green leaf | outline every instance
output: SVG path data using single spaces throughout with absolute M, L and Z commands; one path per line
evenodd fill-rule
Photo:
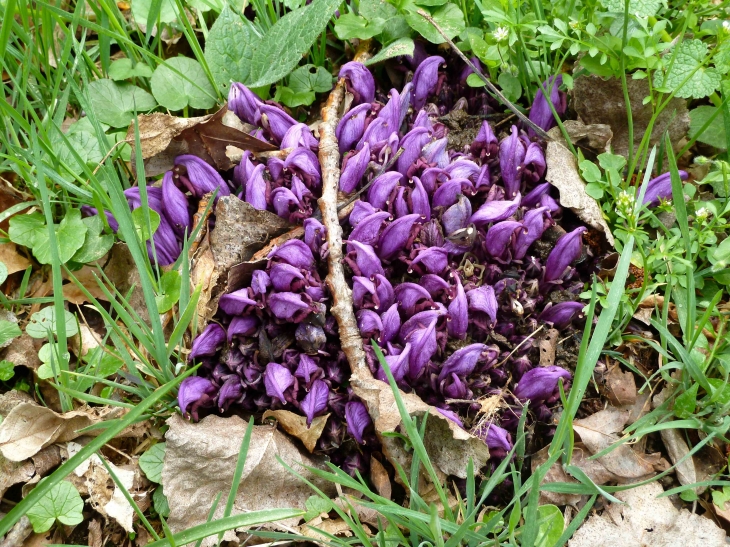
M 621 171 L 626 164 L 626 158 L 620 155 L 613 154 L 606 152 L 597 156 L 599 163 L 602 168 L 606 170 L 613 169 L 617 171 Z
M 134 20 L 140 25 L 146 26 L 148 17 L 153 0 L 132 0 L 131 5 L 131 9 Z M 177 12 L 175 0 L 162 0 L 160 8 L 159 18 L 161 23 L 170 23 L 176 20 L 177 16 Z
M 432 17 L 450 40 L 461 33 L 466 28 L 462 11 L 455 4 L 449 3 L 432 12 Z M 440 44 L 445 42 L 444 38 L 428 21 L 418 14 L 416 9 L 411 9 L 406 14 L 406 20 L 411 27 L 427 40 L 435 44 Z
M 698 39 L 686 40 L 677 46 L 678 47 L 673 64 L 666 75 L 660 70 L 655 71 L 655 87 L 677 90 L 674 96 L 682 98 L 703 98 L 713 93 L 720 86 L 721 74 L 715 69 L 702 66 L 707 56 L 709 46 Z M 683 81 L 689 77 L 688 81 L 682 85 Z M 672 56 L 667 55 L 667 62 Z
M 335 33 L 340 40 L 359 39 L 368 39 L 373 37 L 382 33 L 385 24 L 385 20 L 378 18 L 369 20 L 359 15 L 349 13 L 340 16 L 337 20 L 334 27 Z
M 720 150 L 725 150 L 727 146 L 726 136 L 724 122 L 721 113 L 716 113 L 718 109 L 713 106 L 703 105 L 694 109 L 689 112 L 690 120 L 689 138 L 693 138 L 697 135 L 697 141 L 707 144 Z M 709 126 L 700 134 L 698 134 L 704 125 L 711 117 L 713 119 Z
M 305 106 L 311 105 L 314 101 L 316 97 L 315 93 L 312 91 L 295 92 L 287 86 L 278 86 L 275 100 L 278 101 L 291 108 L 304 105 Z
M 0 346 L 2 346 L 11 340 L 21 335 L 22 332 L 16 323 L 11 321 L 5 320 L 0 320 Z
M 603 190 L 599 184 L 591 182 L 587 184 L 585 188 L 586 194 L 597 200 L 601 200 L 604 194 Z
M 6 280 L 8 276 L 8 270 L 6 265 L 2 262 L 0 262 L 0 285 L 2 285 Z
M 115 61 L 110 65 L 108 73 L 109 78 L 116 81 L 129 79 L 130 78 L 149 78 L 152 76 L 153 72 L 149 66 L 142 62 L 137 62 L 134 66 L 131 59 L 127 58 L 123 58 Z
M 359 4 L 359 14 L 369 20 L 378 19 L 388 20 L 398 15 L 398 12 L 396 8 L 386 0 L 361 0 Z
M 662 4 L 662 0 L 629 0 L 629 13 L 641 17 L 650 17 L 656 15 Z M 624 0 L 601 0 L 601 2 L 609 12 L 619 13 L 623 14 L 625 9 L 625 4 Z
M 415 3 L 420 6 L 432 7 L 435 6 L 440 6 L 448 2 L 448 0 L 415 0 Z
M 511 101 L 515 102 L 522 96 L 522 87 L 517 77 L 503 71 L 498 78 L 498 82 L 504 95 Z
M 83 165 L 92 165 L 96 167 L 104 158 L 109 142 L 106 136 L 102 136 L 104 147 L 100 142 L 88 118 L 83 118 L 70 126 L 66 134 L 66 141 L 55 132 L 51 139 L 53 150 L 57 152 L 55 160 L 66 165 L 71 174 L 79 174 L 83 172 Z M 67 179 L 71 179 L 65 169 L 61 174 Z M 49 164 L 54 165 L 53 158 L 49 158 Z M 102 130 L 108 128 L 107 124 L 102 124 Z M 81 164 L 76 156 L 80 157 Z
M 111 234 L 102 235 L 103 226 L 103 222 L 100 216 L 96 215 L 95 216 L 83 218 L 82 221 L 86 226 L 87 230 L 83 245 L 73 256 L 71 260 L 78 263 L 84 264 L 96 261 L 104 257 L 111 248 L 114 242 L 114 236 Z
M 552 547 L 561 536 L 564 529 L 564 518 L 559 508 L 554 505 L 548 504 L 537 507 L 538 521 L 539 521 L 537 541 L 535 544 L 536 547 Z
M 162 484 L 155 489 L 152 497 L 153 501 L 153 505 L 156 512 L 161 516 L 165 518 L 169 517 L 170 509 L 168 501 L 163 491 Z
M 47 338 L 49 331 L 55 335 L 56 329 L 55 306 L 48 306 L 31 315 L 29 323 L 26 326 L 26 333 L 31 337 L 40 339 Z M 67 337 L 71 337 L 78 333 L 78 326 L 74 315 L 64 309 L 64 318 Z
M 79 249 L 83 246 L 87 229 L 86 225 L 81 218 L 81 213 L 79 209 L 69 209 L 66 214 L 57 227 L 54 227 L 58 246 L 58 253 L 61 263 L 64 264 L 70 260 Z M 50 238 L 46 229 L 41 236 L 39 236 L 33 247 L 33 252 L 37 260 L 42 264 L 50 264 L 52 260 L 50 246 Z
M 42 237 L 46 230 L 44 218 L 41 214 L 36 212 L 31 214 L 17 215 L 10 218 L 8 235 L 11 241 L 19 245 L 32 248 L 39 237 Z
M 163 466 L 166 444 L 167 443 L 157 443 L 145 452 L 139 459 L 139 465 L 142 470 L 150 481 L 160 484 L 161 480 L 161 475 Z
M 298 68 L 290 74 L 288 87 L 296 93 L 311 91 L 318 93 L 322 93 L 329 92 L 333 86 L 333 78 L 331 73 L 323 67 L 317 67 L 311 63 Z
M 202 12 L 206 12 L 212 10 L 219 14 L 223 10 L 226 3 L 221 0 L 188 0 L 187 5 Z M 243 1 L 238 0 L 233 7 L 243 12 Z M 233 1 L 230 5 L 234 5 Z
M 227 89 L 231 81 L 240 82 L 245 82 L 249 80 L 250 67 L 256 45 L 263 39 L 258 36 L 249 21 L 225 7 L 210 29 L 206 42 L 204 56 L 218 87 L 223 90 Z
M 143 207 L 138 207 L 137 209 L 133 210 L 131 214 L 135 230 L 139 238 L 142 242 L 149 240 L 159 227 L 160 221 L 160 215 L 155 211 L 151 209 L 148 209 L 149 217 L 149 226 L 150 230 L 148 230 L 147 221 L 145 215 L 145 211 Z
M 146 91 L 132 84 L 123 82 L 116 82 L 110 79 L 99 79 L 88 84 L 89 98 L 95 114 L 100 121 L 115 127 L 127 127 L 132 119 L 135 112 L 146 112 L 156 107 L 157 103 L 152 95 Z
M 677 417 L 681 419 L 685 419 L 690 417 L 694 414 L 696 406 L 696 399 L 699 387 L 699 384 L 695 383 L 692 387 L 679 395 L 675 401 L 674 412 Z
M 413 40 L 407 36 L 394 41 L 381 49 L 377 54 L 364 63 L 367 66 L 375 64 L 394 57 L 407 55 L 409 56 L 413 55 L 415 45 Z
M 210 109 L 216 104 L 216 94 L 199 62 L 191 58 L 181 56 L 166 60 L 163 64 L 159 65 L 153 74 L 151 80 L 151 89 L 154 96 L 161 105 L 173 111 L 181 110 L 187 106 L 198 109 Z
M 276 22 L 270 29 L 255 49 L 251 63 L 251 71 L 246 82 L 249 87 L 261 87 L 276 82 L 285 76 L 295 68 L 325 28 L 335 11 L 340 6 L 340 0 L 318 0 L 305 7 L 290 12 Z
M 0 363 L 0 380 L 4 381 L 8 380 L 14 376 L 14 363 L 3 359 Z
M 308 498 L 305 502 L 306 513 L 305 513 L 304 517 L 305 522 L 313 519 L 323 513 L 327 513 L 331 510 L 332 506 L 330 501 L 319 496 L 313 495 Z
M 582 160 L 579 165 L 583 179 L 587 182 L 599 182 L 601 179 L 601 173 L 598 167 L 594 163 L 589 160 Z
M 476 74 L 472 73 L 468 75 L 466 82 L 468 86 L 473 87 L 483 87 L 486 85 L 482 79 Z
M 159 313 L 165 313 L 170 310 L 179 299 L 181 286 L 181 276 L 177 270 L 171 270 L 163 274 L 160 280 L 159 291 L 159 295 L 155 297 Z
M 28 510 L 26 514 L 30 521 L 35 532 L 40 533 L 48 531 L 57 520 L 63 524 L 71 526 L 81 523 L 83 519 L 83 512 L 84 503 L 76 488 L 70 482 L 62 481 L 55 485 L 34 504 Z

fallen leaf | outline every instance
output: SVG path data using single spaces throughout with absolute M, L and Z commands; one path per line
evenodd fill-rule
M 108 298 L 97 281 L 104 278 L 97 268 L 89 266 L 83 266 L 80 270 L 73 272 L 73 275 L 80 284 L 95 298 L 100 301 L 107 302 Z M 71 281 L 63 285 L 63 291 L 64 299 L 74 304 L 79 305 L 90 301 L 75 282 Z M 113 267 L 113 262 L 109 262 L 104 271 Z M 98 263 L 105 263 L 108 255 Z M 64 270 L 64 279 L 69 279 L 67 274 Z M 110 290 L 111 294 L 115 291 Z
M 552 328 L 547 330 L 544 336 L 538 341 L 539 356 L 539 366 L 546 366 L 553 365 L 555 361 L 557 344 L 559 336 L 559 330 Z
M 634 375 L 629 371 L 623 371 L 617 362 L 608 368 L 608 373 L 605 378 L 605 384 L 602 391 L 611 404 L 617 407 L 633 405 L 636 401 L 637 397 L 637 390 Z
M 597 202 L 585 192 L 586 185 L 579 174 L 575 158 L 570 151 L 562 142 L 562 136 L 558 128 L 552 128 L 548 134 L 553 138 L 547 144 L 546 159 L 547 167 L 546 180 L 558 189 L 560 193 L 560 202 L 562 206 L 571 209 L 582 221 L 596 229 L 602 231 L 610 245 L 614 246 L 614 239 Z
M 15 243 L 10 242 L 6 243 L 0 244 L 0 261 L 7 267 L 8 275 L 27 269 L 31 263 L 26 257 L 18 253 Z
M 132 308 L 139 316 L 144 321 L 149 323 L 149 313 L 141 287 L 141 279 L 137 268 L 130 252 L 126 244 L 119 242 L 114 244 L 110 252 L 110 258 L 104 268 L 105 273 L 109 279 L 110 284 L 114 286 L 121 294 L 129 295 L 126 301 L 128 306 Z
M 693 457 L 690 457 L 679 463 L 690 451 L 689 447 L 684 439 L 680 430 L 676 429 L 662 429 L 660 432 L 662 440 L 671 461 L 675 466 L 675 473 L 680 484 L 685 485 L 694 484 L 698 481 L 697 474 Z M 697 487 L 693 490 L 700 495 L 707 487 Z
M 270 417 L 275 418 L 285 431 L 291 435 L 301 440 L 307 450 L 311 453 L 314 451 L 317 442 L 320 438 L 330 414 L 317 417 L 312 420 L 311 426 L 307 426 L 306 417 L 294 413 L 286 410 L 267 410 L 263 415 L 262 419 L 265 420 Z
M 32 526 L 29 519 L 26 515 L 23 515 L 3 539 L 0 543 L 0 546 L 5 547 L 31 547 L 34 545 L 41 545 L 39 544 L 33 544 L 28 538 L 32 536 L 33 532 Z M 46 546 L 50 537 L 45 534 L 36 534 L 34 535 L 46 538 Z
M 567 120 L 563 124 L 573 144 L 590 150 L 598 154 L 605 152 L 610 152 L 611 142 L 613 137 L 613 133 L 610 126 L 602 123 L 586 125 L 582 122 L 578 120 Z
M 219 492 L 229 493 L 240 447 L 247 425 L 240 417 L 223 418 L 213 415 L 206 417 L 198 423 L 192 423 L 175 414 L 167 422 L 166 449 L 161 481 L 171 510 L 168 524 L 174 533 L 207 521 L 209 509 Z M 292 467 L 329 496 L 334 497 L 336 488 L 330 483 L 321 481 L 300 465 L 324 468 L 324 460 L 302 452 L 294 442 L 272 426 L 254 426 L 247 457 L 233 510 L 234 514 L 249 511 L 287 507 L 305 509 L 305 502 L 313 494 L 309 487 L 291 474 L 277 461 L 277 457 Z M 213 519 L 222 518 L 225 504 L 220 503 Z M 285 526 L 296 526 L 298 519 L 289 519 L 280 523 Z M 231 541 L 236 537 L 232 530 L 224 535 L 224 540 Z M 202 545 L 209 546 L 215 543 L 215 538 L 208 538 Z
M 300 528 L 300 533 L 305 536 L 321 542 L 328 543 L 331 536 L 350 537 L 354 534 L 349 526 L 342 519 L 330 519 L 324 520 L 315 527 L 304 523 Z
M 638 305 L 637 310 L 632 316 L 647 325 L 651 324 L 651 319 L 655 312 L 655 311 L 660 314 L 663 313 L 664 303 L 664 296 L 654 294 L 646 298 Z M 674 324 L 677 322 L 678 318 L 676 306 L 673 302 L 669 302 L 668 319 L 669 324 Z
M 88 543 L 87 541 L 89 547 L 102 547 L 102 533 L 101 524 L 98 519 L 93 519 L 89 522 L 88 529 Z
M 603 514 L 591 516 L 576 532 L 569 542 L 569 547 L 614 547 L 618 544 L 622 547 L 674 547 L 689 546 L 718 547 L 726 546 L 726 533 L 711 520 L 684 509 L 676 509 L 669 497 L 658 498 L 663 492 L 662 485 L 653 482 L 642 486 L 615 493 L 615 497 L 626 504 L 609 504 Z
M 22 484 L 27 483 L 32 479 L 35 474 L 35 467 L 30 460 L 14 461 L 0 455 L 0 497 L 4 495 L 7 490 L 12 486 L 16 484 Z
M 392 485 L 387 471 L 381 462 L 375 458 L 371 458 L 370 463 L 370 479 L 379 495 L 390 500 L 392 493 Z
M 629 148 L 628 139 L 628 123 L 621 81 L 615 78 L 605 80 L 595 75 L 576 77 L 572 94 L 574 107 L 580 119 L 586 124 L 609 124 L 613 133 L 612 145 L 614 153 L 627 156 Z M 649 147 L 657 144 L 664 133 L 668 130 L 670 139 L 677 151 L 689 129 L 690 120 L 685 100 L 674 97 L 654 122 Z M 631 108 L 634 133 L 634 147 L 638 147 L 642 137 L 649 128 L 649 124 L 654 112 L 652 102 L 643 105 L 643 99 L 651 94 L 647 80 L 628 79 L 627 84 Z
M 207 237 L 200 245 L 196 251 L 194 257 L 191 261 L 190 275 L 191 279 L 191 284 L 193 288 L 201 284 L 201 292 L 198 300 L 196 313 L 198 320 L 198 332 L 202 332 L 217 310 L 217 299 L 212 298 L 216 289 L 219 272 L 216 267 L 214 257 L 210 247 Z
M 99 335 L 95 333 L 85 324 L 79 324 L 79 333 L 71 338 L 69 341 L 69 347 L 77 357 L 86 356 L 90 350 L 99 347 L 101 341 Z

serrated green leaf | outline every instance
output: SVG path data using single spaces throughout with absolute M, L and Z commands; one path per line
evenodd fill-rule
M 19 245 L 32 248 L 37 240 L 46 230 L 45 222 L 42 214 L 36 212 L 31 214 L 17 215 L 10 218 L 8 235 L 11 241 Z
M 139 459 L 139 466 L 151 482 L 160 483 L 165 453 L 166 443 L 157 443 L 145 452 Z
M 138 62 L 133 65 L 132 59 L 126 58 L 116 60 L 110 65 L 108 73 L 109 78 L 116 81 L 139 77 L 148 78 L 152 76 L 153 72 L 151 68 L 142 62 Z
M 177 270 L 171 270 L 164 273 L 160 280 L 159 289 L 159 294 L 155 298 L 158 308 L 159 313 L 165 313 L 170 310 L 179 299 L 181 286 L 181 276 Z
M 2 346 L 11 340 L 21 335 L 22 332 L 16 323 L 6 320 L 0 320 L 0 346 Z
M 2 262 L 0 262 L 0 285 L 2 285 L 6 280 L 8 276 L 8 270 L 6 265 Z
M 64 264 L 70 260 L 79 249 L 83 246 L 87 228 L 81 218 L 81 212 L 77 209 L 69 209 L 66 214 L 57 227 L 54 227 L 56 234 L 58 255 L 61 263 Z M 33 247 L 33 253 L 37 260 L 42 264 L 50 264 L 52 259 L 51 255 L 50 242 L 48 231 L 44 230 L 43 235 L 39 235 Z
M 3 359 L 0 363 L 0 381 L 6 381 L 10 379 L 14 376 L 14 363 Z
M 629 5 L 629 13 L 641 17 L 650 17 L 656 15 L 662 5 L 662 0 L 630 0 Z M 623 14 L 625 10 L 625 4 L 624 0 L 601 0 L 602 3 L 607 11 L 617 13 Z
M 33 529 L 36 533 L 46 532 L 52 527 L 56 520 L 66 525 L 76 525 L 83 521 L 83 512 L 84 503 L 76 488 L 70 482 L 62 481 L 55 485 L 33 505 L 29 508 L 26 514 L 32 525 Z
M 155 510 L 158 514 L 164 518 L 169 517 L 170 511 L 169 503 L 163 491 L 162 484 L 155 489 L 153 496 L 153 505 Z
M 132 84 L 124 82 L 116 82 L 110 79 L 99 79 L 90 83 L 88 87 L 90 101 L 95 113 L 99 120 L 114 127 L 127 127 L 134 116 L 134 112 L 146 112 L 156 107 L 157 103 L 152 95 L 144 90 Z
M 169 59 L 157 67 L 151 79 L 151 90 L 156 100 L 164 107 L 174 111 L 181 110 L 187 106 L 198 109 L 210 109 L 216 104 L 216 93 L 206 76 L 204 71 L 199 62 L 191 58 L 181 56 Z
M 677 46 L 678 48 L 674 61 L 668 73 L 664 74 L 660 69 L 655 72 L 655 87 L 676 90 L 675 96 L 682 98 L 703 98 L 713 93 L 720 86 L 721 74 L 714 68 L 709 68 L 702 66 L 708 54 L 708 46 L 699 39 L 686 40 Z M 668 64 L 671 55 L 667 55 L 665 59 Z M 682 84 L 688 78 L 687 83 Z
M 370 66 L 388 59 L 399 56 L 409 56 L 413 55 L 415 44 L 413 40 L 407 36 L 396 40 L 385 46 L 375 55 L 364 63 L 366 66 Z
M 144 27 L 146 26 L 148 17 L 152 3 L 152 0 L 132 0 L 131 5 L 131 9 L 133 17 L 136 23 Z M 177 12 L 175 0 L 162 0 L 159 17 L 161 23 L 170 23 L 176 20 L 177 16 Z
M 717 108 L 713 106 L 703 105 L 694 109 L 689 112 L 690 120 L 690 126 L 689 135 L 691 139 L 697 136 L 697 141 L 707 144 L 721 150 L 727 149 L 727 143 L 724 123 L 723 118 L 721 113 L 717 113 Z M 714 118 L 708 127 L 702 133 L 697 135 L 707 121 L 714 116 Z
M 218 87 L 223 90 L 227 89 L 231 81 L 238 82 L 245 82 L 249 80 L 250 67 L 256 45 L 263 39 L 258 36 L 250 22 L 237 14 L 227 7 L 225 7 L 211 28 L 206 41 L 204 56 Z
M 442 6 L 431 13 L 432 17 L 449 39 L 451 39 L 460 34 L 465 28 L 464 16 L 461 10 L 455 4 L 449 3 Z M 440 44 L 445 42 L 444 38 L 428 21 L 418 14 L 416 9 L 411 9 L 406 14 L 406 19 L 411 28 L 416 31 L 428 41 L 435 44 Z
M 379 18 L 371 19 L 367 19 L 359 15 L 349 13 L 340 16 L 337 20 L 334 27 L 335 33 L 340 40 L 359 39 L 369 39 L 382 33 L 386 21 Z
M 26 333 L 31 337 L 40 339 L 47 338 L 49 331 L 55 335 L 56 329 L 55 307 L 50 305 L 31 315 L 29 323 L 26 326 Z M 67 337 L 71 337 L 78 333 L 78 326 L 75 317 L 69 312 L 64 309 L 64 318 Z

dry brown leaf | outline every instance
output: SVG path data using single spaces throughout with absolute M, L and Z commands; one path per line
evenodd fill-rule
M 305 536 L 321 542 L 329 542 L 328 534 L 341 537 L 351 537 L 353 533 L 348 524 L 339 518 L 337 519 L 330 519 L 324 520 L 319 524 L 316 527 L 305 524 L 300 527 L 300 533 Z
M 610 151 L 611 142 L 613 137 L 613 133 L 610 126 L 606 124 L 596 124 L 586 125 L 578 120 L 567 120 L 563 124 L 573 144 L 589 149 L 598 154 Z
M 14 461 L 6 458 L 0 455 L 0 497 L 4 495 L 7 490 L 12 486 L 16 484 L 22 484 L 27 483 L 32 479 L 35 474 L 35 466 L 30 460 Z
M 100 521 L 97 519 L 93 519 L 89 522 L 88 529 L 88 541 L 87 543 L 89 547 L 102 547 L 102 530 Z
M 27 269 L 31 263 L 27 258 L 17 252 L 17 249 L 15 243 L 9 242 L 7 243 L 0 244 L 0 261 L 7 267 L 8 275 Z
M 19 337 L 14 339 L 9 347 L 0 352 L 2 359 L 12 362 L 15 366 L 23 366 L 31 370 L 37 370 L 42 364 L 38 356 L 38 351 L 42 345 L 41 341 L 33 338 L 24 333 Z
M 613 494 L 626 505 L 610 504 L 602 514 L 590 517 L 577 531 L 569 542 L 569 547 L 668 547 L 723 547 L 727 545 L 725 532 L 711 520 L 684 509 L 679 510 L 672 503 L 669 497 L 658 498 L 664 492 L 660 484 L 654 482 L 641 486 Z
M 392 493 L 392 485 L 387 471 L 381 462 L 373 457 L 370 461 L 370 479 L 379 495 L 390 500 Z
M 217 310 L 217 302 L 215 301 L 211 304 L 219 275 L 212 252 L 206 238 L 201 244 L 196 253 L 195 257 L 191 262 L 190 276 L 191 278 L 191 284 L 193 288 L 201 285 L 201 290 L 197 305 L 198 328 L 198 332 L 202 332 L 210 320 Z
M 546 159 L 547 167 L 546 180 L 558 189 L 560 194 L 560 202 L 562 206 L 571 209 L 582 221 L 596 229 L 603 232 L 609 244 L 614 246 L 614 239 L 597 202 L 585 192 L 586 185 L 579 174 L 575 158 L 568 148 L 561 142 L 562 138 L 559 128 L 554 128 L 547 133 L 553 138 L 547 144 Z
M 313 419 L 310 427 L 307 426 L 306 417 L 294 413 L 286 410 L 267 410 L 261 418 L 265 420 L 270 417 L 275 418 L 286 432 L 295 437 L 301 440 L 307 450 L 312 453 L 323 431 L 330 414 L 323 415 Z
M 549 366 L 555 364 L 556 349 L 559 336 L 559 330 L 552 328 L 547 330 L 544 336 L 538 341 L 539 357 L 539 366 Z
M 168 524 L 174 533 L 207 521 L 209 509 L 218 493 L 230 490 L 239 450 L 248 423 L 238 417 L 222 418 L 211 414 L 196 424 L 189 422 L 176 414 L 167 421 L 169 428 L 166 434 L 167 445 L 161 480 L 171 509 Z M 247 457 L 234 506 L 234 513 L 271 508 L 305 508 L 305 501 L 313 494 L 308 486 L 292 475 L 276 460 L 278 456 L 331 497 L 335 496 L 335 488 L 331 483 L 323 482 L 299 465 L 324 468 L 324 461 L 300 450 L 296 443 L 272 426 L 254 426 Z M 223 516 L 224 504 L 219 504 L 214 519 Z M 297 525 L 298 518 L 283 521 L 284 526 Z M 223 537 L 227 542 L 236 538 L 232 530 Z M 215 538 L 211 538 L 203 543 L 210 546 Z
M 137 268 L 129 250 L 125 243 L 118 242 L 111 248 L 109 262 L 105 265 L 104 270 L 109 279 L 109 282 L 122 294 L 126 295 L 131 294 L 127 300 L 128 305 L 138 314 L 143 321 L 149 323 L 149 313 L 141 287 L 141 279 Z
M 29 519 L 25 514 L 20 519 L 11 529 L 8 533 L 0 542 L 0 547 L 30 547 L 31 543 L 27 540 L 33 532 L 31 523 Z
M 675 473 L 681 485 L 695 484 L 698 480 L 694 459 L 690 457 L 679 463 L 690 451 L 689 447 L 683 437 L 681 430 L 675 429 L 662 429 L 660 432 L 662 440 L 671 461 L 675 466 Z M 707 487 L 697 487 L 693 490 L 700 495 Z
M 605 378 L 604 394 L 612 405 L 617 407 L 633 405 L 636 401 L 637 397 L 637 390 L 634 375 L 629 371 L 623 371 L 617 362 L 608 368 L 608 373 Z
M 72 273 L 81 285 L 95 298 L 100 301 L 108 301 L 107 296 L 99 285 L 97 279 L 101 280 L 103 277 L 96 267 L 84 266 L 79 270 Z M 63 285 L 63 291 L 64 299 L 74 304 L 79 305 L 89 301 L 87 297 L 75 283 L 72 281 Z M 101 259 L 99 263 L 105 263 L 106 259 Z M 64 273 L 64 279 L 69 279 L 65 272 Z M 114 290 L 109 290 L 112 294 Z

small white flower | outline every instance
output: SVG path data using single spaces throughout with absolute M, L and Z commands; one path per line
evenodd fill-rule
M 702 222 L 706 221 L 712 213 L 707 209 L 704 207 L 702 207 L 696 211 L 696 217 L 697 221 Z
M 724 31 L 729 32 L 730 32 L 730 21 L 726 20 L 727 21 L 723 21 L 722 26 Z
M 582 28 L 581 27 L 581 25 L 579 21 L 574 21 L 576 20 L 569 22 L 569 26 L 574 30 Z
M 499 42 L 506 41 L 509 36 L 509 31 L 506 27 L 498 26 L 493 33 L 494 38 Z

